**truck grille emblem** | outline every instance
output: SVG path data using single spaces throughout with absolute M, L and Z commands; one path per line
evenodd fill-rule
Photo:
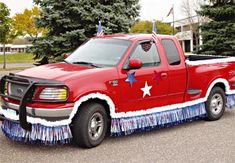
M 19 95 L 22 95 L 23 93 L 23 89 L 21 88 L 17 88 L 17 90 L 16 90 Z

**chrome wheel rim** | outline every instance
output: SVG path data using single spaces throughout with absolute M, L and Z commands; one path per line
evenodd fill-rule
M 224 104 L 222 96 L 219 94 L 217 93 L 213 95 L 210 106 L 210 109 L 213 114 L 216 115 L 220 114 L 223 108 L 223 102 Z
M 98 140 L 101 136 L 103 132 L 104 124 L 104 122 L 102 114 L 98 113 L 96 113 L 90 118 L 89 122 L 88 131 L 90 139 L 94 140 Z

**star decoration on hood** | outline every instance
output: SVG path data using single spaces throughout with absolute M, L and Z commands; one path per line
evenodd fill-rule
M 134 76 L 135 74 L 135 72 L 131 73 L 127 73 L 127 77 L 128 76 L 126 80 L 125 81 L 130 83 L 131 88 L 133 84 L 135 82 L 137 82 L 137 81 Z
M 141 89 L 143 92 L 143 99 L 146 95 L 151 96 L 150 90 L 152 87 L 153 86 L 148 86 L 148 84 L 149 83 L 145 82 L 145 87 L 141 88 Z

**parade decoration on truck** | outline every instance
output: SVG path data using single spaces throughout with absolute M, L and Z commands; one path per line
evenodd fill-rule
M 185 56 L 177 39 L 173 36 L 157 35 L 153 27 L 153 34 L 142 34 L 134 35 L 130 34 L 98 35 L 88 41 L 77 49 L 63 62 L 34 67 L 15 74 L 10 74 L 2 77 L 0 81 L 0 94 L 1 98 L 0 117 L 3 121 L 2 130 L 7 137 L 12 140 L 27 142 L 40 142 L 48 145 L 69 143 L 71 140 L 81 147 L 89 148 L 99 145 L 108 133 L 115 136 L 131 134 L 131 133 L 180 124 L 189 121 L 204 118 L 211 120 L 217 120 L 221 118 L 226 108 L 235 108 L 235 57 L 222 57 L 199 55 Z
M 101 21 L 99 21 L 97 32 L 97 36 L 103 36 L 103 32 L 102 28 Z

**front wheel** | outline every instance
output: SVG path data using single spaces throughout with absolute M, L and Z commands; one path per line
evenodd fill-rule
M 104 139 L 106 135 L 107 131 L 107 115 L 105 109 L 101 104 L 97 103 L 87 103 L 82 106 L 79 110 L 73 121 L 73 124 L 71 128 L 72 129 L 73 139 L 74 143 L 80 147 L 91 148 L 96 146 L 100 144 Z
M 214 87 L 211 91 L 207 101 L 206 104 L 206 106 L 207 118 L 212 121 L 217 120 L 221 118 L 225 110 L 226 99 L 225 95 L 224 90 L 219 87 Z

